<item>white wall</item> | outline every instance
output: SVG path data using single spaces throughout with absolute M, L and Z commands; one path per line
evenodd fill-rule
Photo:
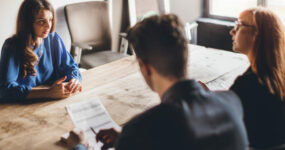
M 169 0 L 170 2 L 170 12 L 178 15 L 180 18 L 184 23 L 188 22 L 192 22 L 197 19 L 197 18 L 201 16 L 201 12 L 202 0 Z
M 18 10 L 19 7 L 22 1 L 23 0 L 0 0 L 0 11 L 1 9 L 0 16 L 0 22 L 1 20 L 0 27 L 0 46 L 2 50 L 2 46 L 6 38 L 10 37 L 11 36 L 15 33 L 16 22 L 16 18 Z
M 0 21 L 1 19 L 0 28 L 0 51 L 1 53 L 2 46 L 5 40 L 6 39 L 11 36 L 15 33 L 16 21 L 18 10 L 23 0 L 0 0 Z M 56 30 L 60 35 L 63 39 L 66 46 L 69 50 L 71 44 L 70 37 L 67 26 L 65 22 L 64 13 L 63 7 L 67 4 L 76 3 L 76 2 L 93 1 L 91 0 L 50 0 L 56 11 L 57 17 L 57 23 Z M 112 22 L 113 30 L 113 49 L 117 49 L 118 38 L 118 34 L 120 29 L 120 25 L 122 6 L 122 0 L 109 0 L 112 4 L 113 2 L 113 7 L 111 11 L 112 13 L 113 18 Z

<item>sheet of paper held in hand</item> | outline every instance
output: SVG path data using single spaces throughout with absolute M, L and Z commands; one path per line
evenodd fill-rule
M 66 109 L 71 119 L 74 124 L 75 128 L 85 131 L 86 136 L 88 137 L 90 149 L 101 149 L 102 143 L 100 142 L 97 143 L 95 139 L 95 135 L 93 131 L 92 133 L 91 127 L 98 133 L 100 129 L 105 129 L 114 128 L 119 131 L 121 130 L 120 126 L 115 123 L 110 116 L 104 107 L 104 106 L 97 97 L 96 97 L 89 100 L 67 105 Z

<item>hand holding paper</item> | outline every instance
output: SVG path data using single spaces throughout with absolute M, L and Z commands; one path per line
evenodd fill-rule
M 85 134 L 88 140 L 89 145 L 89 149 L 100 149 L 102 145 L 102 143 L 100 142 L 96 142 L 95 138 L 97 138 L 94 133 L 94 132 L 99 134 L 99 131 L 103 129 L 107 129 L 114 128 L 119 131 L 122 129 L 112 120 L 112 119 L 98 98 L 94 98 L 94 99 L 83 101 L 79 103 L 71 104 L 67 105 L 66 108 L 70 117 L 73 122 L 75 127 L 82 130 Z M 78 135 L 74 131 L 72 136 L 77 135 L 78 141 L 80 141 L 80 135 Z M 104 141 L 100 140 L 101 141 L 104 143 Z

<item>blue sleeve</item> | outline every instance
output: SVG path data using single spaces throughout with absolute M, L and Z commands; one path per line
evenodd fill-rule
M 78 66 L 79 65 L 74 62 L 73 58 L 66 49 L 64 44 L 62 40 L 56 32 L 54 34 L 53 42 L 52 48 L 53 46 L 54 51 L 56 54 L 57 59 L 56 60 L 56 73 L 57 79 L 58 79 L 66 75 L 67 77 L 67 81 L 68 81 L 73 78 L 78 79 L 76 80 L 80 81 L 82 80 L 80 72 Z
M 18 79 L 20 75 L 20 54 L 16 52 L 16 49 L 15 44 L 11 43 L 11 39 L 7 39 L 4 44 L 1 52 L 0 67 L 0 102 L 14 102 L 24 100 L 32 88 L 31 86 L 27 86 L 18 83 Z
M 82 144 L 77 144 L 76 146 L 71 149 L 72 150 L 88 150 L 86 146 Z

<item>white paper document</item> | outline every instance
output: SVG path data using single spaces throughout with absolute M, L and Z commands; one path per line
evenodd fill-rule
M 94 149 L 96 150 L 101 148 L 102 144 L 101 142 L 96 142 L 95 138 L 95 134 L 92 132 L 91 127 L 98 133 L 100 129 L 105 129 L 114 128 L 119 131 L 121 130 L 120 126 L 117 125 L 112 119 L 104 107 L 104 106 L 96 96 L 95 98 L 77 103 L 66 105 L 66 109 L 71 119 L 74 124 L 75 128 L 77 128 L 84 131 L 89 141 L 90 149 Z

